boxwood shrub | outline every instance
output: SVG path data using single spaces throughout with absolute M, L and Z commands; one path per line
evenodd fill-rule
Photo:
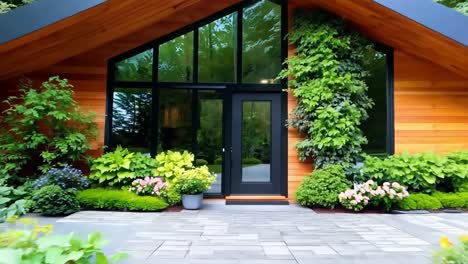
M 35 204 L 35 209 L 39 212 L 44 215 L 56 216 L 63 215 L 68 215 L 79 211 L 80 207 L 76 195 L 76 191 L 72 189 L 63 189 L 56 185 L 49 185 L 45 186 L 34 192 L 33 197 L 33 201 Z
M 447 193 L 437 192 L 432 195 L 432 196 L 440 201 L 444 209 L 445 208 L 464 209 L 468 209 L 468 192 L 452 193 Z
M 315 207 L 334 208 L 339 203 L 338 196 L 339 194 L 352 186 L 352 183 L 346 179 L 345 172 L 342 166 L 338 165 L 328 165 L 321 169 L 317 169 L 311 174 L 304 178 L 295 194 L 295 198 L 298 203 L 304 206 Z
M 443 206 L 441 202 L 436 198 L 432 196 L 425 194 L 419 193 L 415 193 L 417 194 L 412 194 L 407 198 L 401 201 L 400 202 L 398 207 L 402 210 L 435 210 L 443 208 Z
M 140 196 L 125 190 L 115 190 L 109 189 L 98 188 L 94 189 L 90 189 L 82 191 L 78 193 L 78 201 L 83 209 L 93 209 L 116 210 L 143 211 L 160 211 L 168 207 L 168 205 L 163 199 L 149 196 Z

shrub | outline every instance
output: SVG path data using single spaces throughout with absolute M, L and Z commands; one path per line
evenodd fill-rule
M 468 208 L 468 192 L 462 193 L 448 193 L 436 192 L 431 195 L 438 200 L 439 200 L 443 207 L 444 208 L 453 208 L 464 209 Z
M 52 235 L 53 225 L 40 226 L 33 219 L 20 219 L 19 221 L 27 225 L 32 225 L 31 229 L 10 230 L 0 233 L 0 263 L 70 263 L 92 264 L 90 263 L 114 263 L 126 257 L 126 254 L 118 253 L 109 258 L 102 252 L 102 247 L 107 243 L 102 237 L 100 233 L 93 233 L 88 236 L 87 240 L 83 240 L 72 233 L 67 235 Z
M 214 160 L 214 164 L 219 165 L 221 165 L 223 160 L 222 157 L 218 157 Z
M 348 190 L 339 194 L 339 199 L 341 204 L 346 208 L 355 211 L 359 211 L 365 208 L 369 204 L 376 206 L 382 206 L 385 211 L 389 211 L 395 203 L 409 196 L 409 194 L 405 188 L 396 182 L 390 183 L 386 182 L 381 186 L 377 185 L 374 181 L 370 180 L 358 186 L 358 188 Z
M 263 163 L 262 162 L 262 161 L 256 158 L 251 157 L 249 158 L 245 158 L 242 160 L 243 164 L 254 165 Z
M 81 190 L 89 187 L 89 183 L 88 179 L 84 177 L 81 170 L 72 167 L 68 165 L 61 168 L 52 168 L 45 174 L 35 181 L 34 184 L 35 189 L 39 189 L 45 186 L 50 185 L 57 185 L 64 189 L 72 189 Z
M 459 237 L 459 244 L 455 245 L 445 236 L 440 239 L 440 245 L 441 249 L 434 253 L 434 264 L 464 264 L 468 263 L 468 235 L 463 235 Z
M 139 196 L 126 190 L 114 190 L 98 188 L 96 189 L 89 189 L 79 192 L 77 196 L 80 204 L 83 208 L 90 209 L 118 210 L 141 211 L 160 211 L 168 207 L 168 205 L 163 199 L 149 196 Z
M 130 186 L 133 180 L 151 175 L 156 175 L 156 161 L 148 155 L 144 155 L 140 153 L 133 153 L 126 149 L 119 147 L 118 146 L 115 151 L 107 153 L 98 158 L 93 161 L 89 178 L 90 179 L 102 185 L 121 187 L 122 186 Z
M 196 159 L 195 162 L 195 166 L 203 166 L 208 165 L 208 161 L 207 161 L 204 159 Z
M 321 169 L 317 169 L 311 174 L 305 177 L 295 194 L 295 198 L 298 203 L 305 206 L 316 206 L 328 208 L 334 208 L 339 201 L 337 196 L 351 186 L 351 182 L 346 179 L 345 173 L 343 167 L 339 165 L 329 165 Z
M 182 175 L 176 178 L 175 187 L 181 194 L 186 194 L 191 195 L 200 194 L 206 191 L 210 188 L 212 183 L 216 180 L 216 176 L 210 173 L 207 166 L 198 167 L 190 170 L 185 171 Z
M 454 191 L 461 192 L 468 192 L 468 150 L 463 150 L 465 151 L 460 151 L 449 153 L 446 156 L 448 160 L 448 165 L 445 166 L 446 174 L 450 178 L 451 182 L 450 182 L 453 186 Z
M 403 210 L 437 210 L 442 208 L 443 207 L 440 201 L 436 198 L 429 195 L 420 193 L 415 193 L 417 194 L 412 194 L 407 198 L 398 203 L 398 207 Z
M 94 120 L 95 114 L 85 114 L 73 97 L 73 87 L 67 80 L 52 76 L 48 81 L 44 82 L 39 89 L 33 89 L 31 82 L 22 82 L 19 97 L 11 96 L 5 102 L 9 106 L 0 120 L 0 175 L 12 175 L 20 177 L 36 175 L 40 172 L 45 173 L 53 166 L 65 164 L 71 164 L 82 160 L 87 157 L 86 153 L 90 148 L 90 141 L 96 138 L 97 132 L 97 126 Z
M 48 185 L 50 186 L 45 186 L 35 192 L 33 196 L 33 200 L 35 203 L 35 207 L 41 214 L 46 215 L 54 216 L 61 215 L 68 215 L 79 211 L 80 209 L 78 201 L 76 197 L 76 191 L 70 189 L 62 190 L 59 186 L 55 185 Z
M 167 188 L 167 185 L 161 178 L 157 177 L 146 177 L 143 179 L 138 179 L 133 181 L 132 183 L 132 187 L 130 187 L 130 191 L 139 195 L 158 196 L 158 197 L 163 196 Z

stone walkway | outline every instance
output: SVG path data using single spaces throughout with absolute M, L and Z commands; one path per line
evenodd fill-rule
M 438 247 L 438 239 L 445 234 L 454 239 L 459 235 L 468 232 L 468 214 L 389 215 L 377 214 L 316 214 L 312 211 L 295 205 L 285 206 L 225 206 L 223 202 L 208 202 L 204 210 L 160 213 L 135 213 L 83 211 L 64 218 L 39 218 L 42 223 L 54 223 L 57 232 L 74 232 L 84 236 L 93 231 L 100 231 L 113 242 L 106 247 L 106 252 L 125 251 L 131 256 L 125 263 L 157 263 L 168 264 L 189 263 L 212 264 L 264 264 L 355 263 L 364 264 L 377 263 L 381 264 L 402 262 L 414 264 L 430 263 L 433 250 Z

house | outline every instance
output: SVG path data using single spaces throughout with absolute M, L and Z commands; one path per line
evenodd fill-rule
M 39 0 L 0 17 L 0 99 L 15 93 L 19 76 L 26 76 L 38 82 L 56 74 L 66 78 L 75 86 L 76 98 L 80 104 L 96 112 L 101 133 L 93 148 L 99 153 L 104 145 L 114 148 L 118 145 L 151 154 L 170 149 L 186 149 L 195 153 L 198 159 L 205 160 L 219 176 L 208 195 L 221 196 L 236 201 L 253 195 L 262 200 L 282 200 L 292 196 L 303 177 L 313 170 L 312 162 L 300 162 L 294 144 L 302 137 L 294 129 L 286 127 L 285 121 L 296 102 L 293 96 L 283 91 L 286 81 L 276 79 L 285 59 L 294 53 L 294 47 L 288 46 L 287 35 L 294 10 L 321 8 L 344 18 L 358 31 L 376 43 L 371 65 L 370 96 L 377 102 L 363 128 L 369 140 L 368 152 L 382 154 L 429 151 L 443 152 L 468 148 L 468 18 L 429 0 L 362 0 L 356 1 L 334 0 L 216 0 L 177 0 L 155 1 L 83 0 L 67 1 L 66 5 L 57 0 Z

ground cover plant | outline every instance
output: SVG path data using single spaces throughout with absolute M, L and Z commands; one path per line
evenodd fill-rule
M 98 188 L 94 189 L 90 189 L 84 190 L 78 193 L 78 200 L 82 208 L 89 209 L 117 210 L 140 211 L 161 211 L 168 207 L 168 205 L 164 199 L 152 196 L 140 196 L 127 190 L 115 190 L 109 189 Z

